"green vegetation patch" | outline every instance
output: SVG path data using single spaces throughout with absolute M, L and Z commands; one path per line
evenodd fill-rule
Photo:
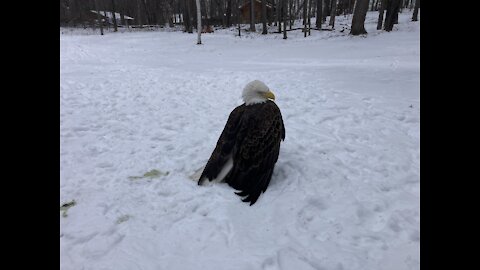
M 71 201 L 66 203 L 64 203 L 64 204 L 60 206 L 60 211 L 63 211 L 62 214 L 63 217 L 67 217 L 68 216 L 67 213 L 68 209 L 76 205 L 76 201 L 74 200 Z
M 119 217 L 116 222 L 118 224 L 122 223 L 130 219 L 131 216 L 129 215 L 123 215 Z
M 159 177 L 168 175 L 169 173 L 168 171 L 164 172 L 154 169 L 146 173 L 142 176 L 133 176 L 127 177 L 131 180 L 133 180 L 145 178 L 157 178 Z

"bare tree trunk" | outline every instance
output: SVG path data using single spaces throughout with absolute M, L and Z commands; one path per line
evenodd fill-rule
M 227 0 L 226 17 L 226 26 L 229 27 L 232 25 L 231 19 L 232 15 L 231 17 L 232 11 L 232 0 Z
M 331 9 L 331 0 L 325 0 L 325 4 L 323 10 L 323 23 L 326 23 L 326 19 L 328 15 L 329 16 Z
M 141 8 L 141 3 L 139 2 L 143 0 L 137 0 L 137 24 L 141 26 L 142 25 L 143 25 L 142 15 Z
M 215 1 L 214 0 L 210 0 L 210 19 L 213 19 L 215 17 L 214 10 L 215 10 L 214 5 Z M 214 23 L 213 23 L 214 25 L 216 24 Z
M 293 8 L 293 1 L 291 0 L 288 3 L 287 1 L 288 11 L 288 15 L 289 29 L 291 30 L 294 23 L 294 19 L 292 15 L 293 11 L 292 12 Z
M 282 19 L 281 18 L 281 5 L 284 3 L 281 3 L 285 0 L 277 0 L 277 6 L 276 13 L 278 25 L 278 32 L 282 33 L 281 23 Z
M 125 25 L 125 17 L 123 16 L 125 16 L 123 12 L 121 10 L 120 13 L 121 11 L 120 16 L 120 23 L 123 25 Z
M 255 32 L 256 31 L 255 26 L 255 19 L 254 6 L 255 0 L 251 0 L 250 3 L 251 8 L 250 9 L 250 30 L 251 32 Z
M 261 0 L 262 8 L 262 23 L 263 25 L 262 34 L 267 34 L 267 13 L 266 4 L 266 0 Z
M 364 25 L 366 14 L 368 10 L 368 8 L 369 0 L 357 0 L 356 3 L 352 21 L 351 31 L 350 34 L 353 35 L 367 34 L 367 32 L 365 29 Z
M 384 29 L 387 31 L 391 31 L 395 22 L 395 17 L 399 15 L 398 14 L 400 4 L 400 0 L 391 0 L 388 2 L 386 16 L 385 20 L 385 24 Z
M 333 27 L 331 28 L 334 29 L 335 19 L 337 8 L 337 1 L 339 0 L 332 0 L 333 4 L 332 5 L 330 19 L 329 25 Z
M 307 35 L 307 0 L 304 0 L 303 3 L 303 25 L 304 37 L 308 36 Z
M 184 19 L 184 23 L 186 26 L 186 31 L 189 33 L 193 33 L 192 17 L 190 0 L 186 0 L 186 12 L 187 16 Z
M 220 13 L 221 13 L 222 25 L 225 29 L 226 26 L 225 9 L 224 1 L 218 1 L 218 5 Z
M 115 32 L 119 31 L 117 29 L 117 23 L 116 16 L 115 1 L 113 0 L 111 0 L 112 4 L 112 12 L 114 27 L 114 32 Z
M 210 25 L 208 13 L 208 10 L 206 1 L 200 1 L 201 6 L 201 10 L 203 10 L 203 14 L 205 14 L 204 26 L 209 27 Z M 203 25 L 202 26 L 203 28 Z
M 399 6 L 397 12 L 396 12 L 392 15 L 394 16 L 393 19 L 393 24 L 398 24 L 398 16 L 400 12 L 401 14 L 401 6 Z
M 281 3 L 282 1 L 282 13 L 283 29 L 283 35 L 284 33 L 283 39 L 287 39 L 286 26 L 286 0 L 282 0 Z
M 320 29 L 321 31 L 322 20 L 323 20 L 322 16 L 323 14 L 322 10 L 323 4 L 323 0 L 317 0 L 316 15 L 316 28 Z
M 305 26 L 306 25 L 307 9 L 307 0 L 303 0 L 303 23 L 301 23 Z
M 98 8 L 98 4 L 97 1 L 99 0 L 95 0 L 94 2 L 97 15 L 97 21 L 99 22 L 101 35 L 104 35 L 103 30 L 103 25 L 102 21 L 100 17 L 100 13 Z
M 377 30 L 381 30 L 382 29 L 384 14 L 384 12 L 387 0 L 378 0 L 382 2 L 380 4 L 379 15 L 377 25 Z
M 184 27 L 184 32 L 189 32 L 190 24 L 190 16 L 188 6 L 188 1 L 190 0 L 182 0 L 183 7 L 182 5 L 183 12 L 182 15 L 182 19 Z
M 418 11 L 420 4 L 420 0 L 415 0 L 415 5 L 413 14 L 412 19 L 412 21 L 418 21 Z
M 278 11 L 278 1 L 272 0 L 272 6 L 275 7 L 274 13 L 273 16 L 273 25 L 276 26 L 277 26 L 278 18 L 277 13 L 278 15 L 277 9 Z
M 203 44 L 201 42 L 201 34 L 202 30 L 201 21 L 201 9 L 200 0 L 196 0 L 197 16 L 197 33 L 198 31 L 197 45 Z
M 174 25 L 174 18 L 177 16 L 174 16 L 174 12 L 171 4 L 167 2 L 166 5 L 165 15 L 168 21 L 169 27 L 173 27 Z
M 146 4 L 145 0 L 141 0 L 142 6 L 144 10 L 147 24 L 150 25 L 152 24 L 151 21 L 149 12 L 147 7 Z
M 238 8 L 240 2 L 241 1 L 237 0 L 235 7 L 236 6 L 235 10 L 237 11 L 235 12 L 237 15 L 237 21 L 239 37 L 241 37 L 241 23 L 240 12 L 242 12 Z
M 308 36 L 312 35 L 311 34 L 311 15 L 312 11 L 311 13 L 312 7 L 312 0 L 309 0 L 308 12 L 307 17 L 308 15 Z

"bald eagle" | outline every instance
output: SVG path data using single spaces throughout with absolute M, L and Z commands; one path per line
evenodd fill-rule
M 247 84 L 243 90 L 242 96 L 244 103 L 236 108 L 231 112 L 214 150 L 205 167 L 198 181 L 198 185 L 202 185 L 206 179 L 217 182 L 225 182 L 235 189 L 240 191 L 235 193 L 243 198 L 242 202 L 250 202 L 250 206 L 256 202 L 261 193 L 266 191 L 273 173 L 274 167 L 279 155 L 281 141 L 285 139 L 285 128 L 280 110 L 273 100 L 275 100 L 275 96 L 263 82 L 256 80 Z

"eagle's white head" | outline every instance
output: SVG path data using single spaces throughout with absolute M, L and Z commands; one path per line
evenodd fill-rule
M 246 105 L 248 105 L 266 102 L 269 99 L 275 100 L 275 96 L 274 95 L 270 90 L 267 85 L 266 85 L 262 82 L 258 80 L 254 80 L 246 85 L 242 93 L 242 98 Z

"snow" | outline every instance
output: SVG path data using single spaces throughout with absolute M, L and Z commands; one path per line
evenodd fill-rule
M 236 30 L 221 30 L 202 36 L 203 45 L 196 45 L 196 36 L 180 32 L 130 32 L 101 35 L 60 35 L 60 205 L 76 200 L 64 218 L 60 211 L 60 265 L 62 270 L 79 269 L 255 269 L 390 270 L 419 269 L 420 123 L 419 82 L 419 22 L 410 22 L 411 12 L 401 13 L 393 32 L 375 31 L 377 11 L 367 15 L 367 36 L 352 37 L 338 31 L 314 31 L 305 39 L 301 31 L 291 31 L 285 41 L 280 34 L 244 34 L 235 38 Z M 225 183 L 199 187 L 190 177 L 205 165 L 231 111 L 241 103 L 242 88 L 255 78 L 265 82 L 274 92 L 286 125 L 286 135 L 270 186 L 253 207 L 243 203 Z M 352 19 L 338 16 L 336 25 L 338 30 Z

